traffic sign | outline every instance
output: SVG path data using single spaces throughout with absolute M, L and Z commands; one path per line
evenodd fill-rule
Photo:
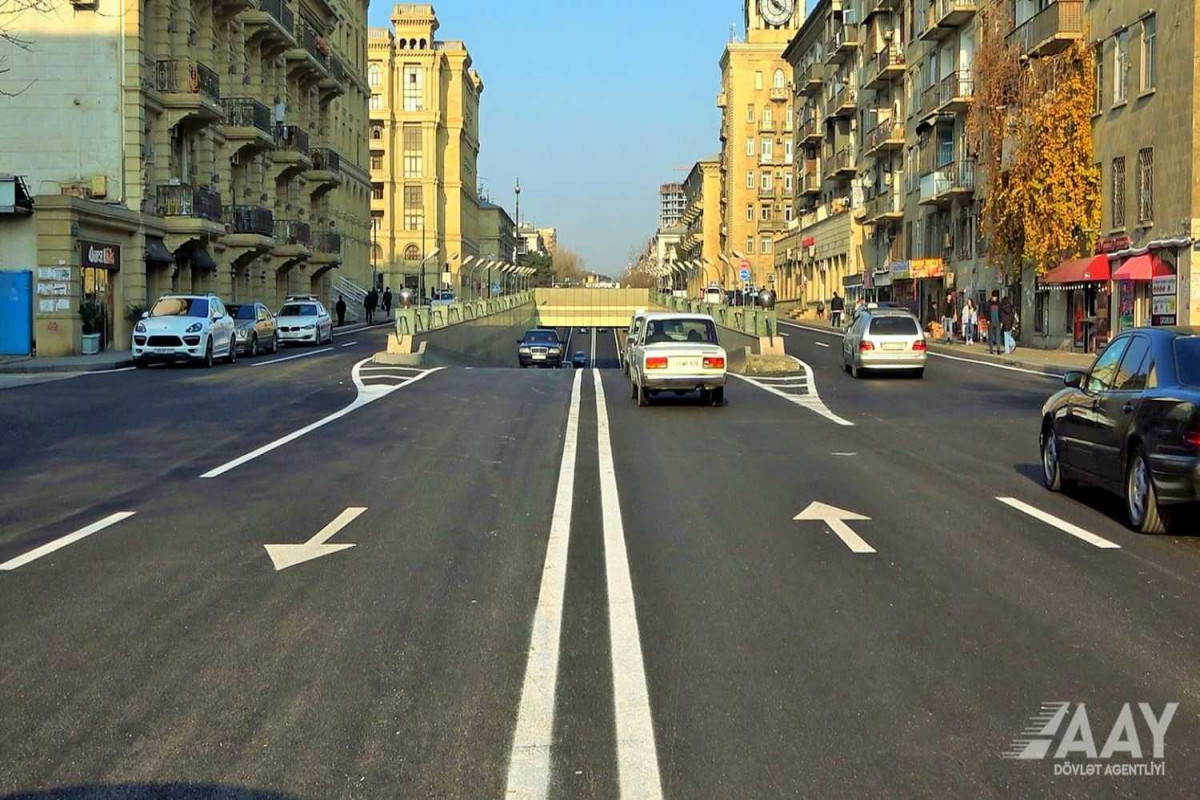
M 751 271 L 747 268 L 744 267 L 740 270 L 739 275 L 740 279 L 744 282 L 749 281 L 751 277 Z
M 500 285 L 498 282 L 494 282 L 491 287 L 492 294 L 498 293 L 500 290 Z

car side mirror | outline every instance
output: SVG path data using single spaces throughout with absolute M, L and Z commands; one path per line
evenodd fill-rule
M 140 318 L 143 319 L 147 319 L 151 316 L 150 315 L 149 311 L 143 311 Z
M 1077 388 L 1081 387 L 1085 375 L 1082 371 L 1072 370 L 1066 373 L 1063 378 L 1065 386 L 1073 388 Z

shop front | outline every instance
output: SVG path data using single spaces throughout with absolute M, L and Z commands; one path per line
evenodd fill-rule
M 1178 281 L 1173 252 L 1169 250 L 1143 252 L 1124 259 L 1114 271 L 1112 277 L 1117 289 L 1116 315 L 1118 332 L 1135 327 L 1176 324 L 1178 304 Z
M 864 277 L 863 273 L 850 274 L 843 277 L 842 282 L 846 308 L 852 308 L 861 299 L 865 299 L 865 292 Z
M 1110 302 L 1112 276 L 1108 257 L 1102 253 L 1088 258 L 1068 260 L 1038 279 L 1035 300 L 1034 338 L 1043 347 L 1056 347 L 1065 344 L 1077 352 L 1094 353 L 1108 341 L 1112 334 Z
M 907 308 L 925 325 L 939 320 L 938 303 L 944 295 L 946 282 L 945 261 L 939 258 L 928 258 L 894 262 L 890 265 L 891 301 Z

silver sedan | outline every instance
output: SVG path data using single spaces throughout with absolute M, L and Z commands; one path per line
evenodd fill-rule
M 843 338 L 843 368 L 857 378 L 866 370 L 907 370 L 918 378 L 923 376 L 927 358 L 926 340 L 917 319 L 908 311 L 900 309 L 869 309 L 858 314 L 848 328 Z

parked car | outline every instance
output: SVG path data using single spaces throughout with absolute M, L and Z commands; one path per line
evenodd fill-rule
M 231 364 L 236 360 L 237 350 L 233 320 L 218 297 L 214 295 L 174 294 L 161 297 L 134 326 L 131 349 L 134 362 L 137 367 L 144 367 L 153 362 L 175 362 L 198 361 L 210 368 L 216 358 L 226 358 Z
M 619 357 L 622 363 L 622 370 L 626 376 L 630 376 L 629 363 L 636 338 L 640 331 L 647 313 L 646 309 L 638 308 L 634 313 L 626 330 L 623 345 Z
M 578 369 L 587 367 L 587 354 L 583 351 L 576 351 L 572 357 L 572 367 Z
M 277 316 L 277 323 L 280 342 L 284 344 L 295 343 L 306 343 L 313 344 L 332 343 L 334 338 L 332 318 L 327 310 L 318 299 L 305 299 L 295 300 L 289 299 L 282 307 Z
M 1164 532 L 1178 506 L 1200 502 L 1200 327 L 1168 328 L 1139 328 L 1117 335 L 1086 372 L 1070 371 L 1064 376 L 1065 387 L 1048 400 L 1042 410 L 1039 439 L 1044 481 L 1048 489 L 1056 492 L 1071 482 L 1087 482 L 1124 497 L 1129 526 L 1142 533 Z
M 704 290 L 703 301 L 707 303 L 720 304 L 725 301 L 725 295 L 719 287 L 713 286 L 709 286 Z
M 686 314 L 660 312 L 647 315 L 635 342 L 630 360 L 631 396 L 644 408 L 658 393 L 669 391 L 679 395 L 698 390 L 703 403 L 718 406 L 723 404 L 726 379 L 726 351 L 719 345 L 716 327 L 711 316 L 704 314 Z
M 430 302 L 430 306 L 435 307 L 451 305 L 457 302 L 456 294 L 452 290 L 445 289 L 434 292 Z
M 911 313 L 904 309 L 876 308 L 860 312 L 846 330 L 842 340 L 843 369 L 858 379 L 866 370 L 906 370 L 918 377 L 923 377 L 927 359 L 926 339 L 918 321 Z
M 276 318 L 263 303 L 241 303 L 227 306 L 227 311 L 234 320 L 238 350 L 252 356 L 256 356 L 263 350 L 277 352 L 279 344 L 279 334 Z
M 563 362 L 563 352 L 564 348 L 555 330 L 535 329 L 530 329 L 517 341 L 518 349 L 518 360 L 521 368 L 526 368 L 530 366 L 543 366 L 560 367 Z

